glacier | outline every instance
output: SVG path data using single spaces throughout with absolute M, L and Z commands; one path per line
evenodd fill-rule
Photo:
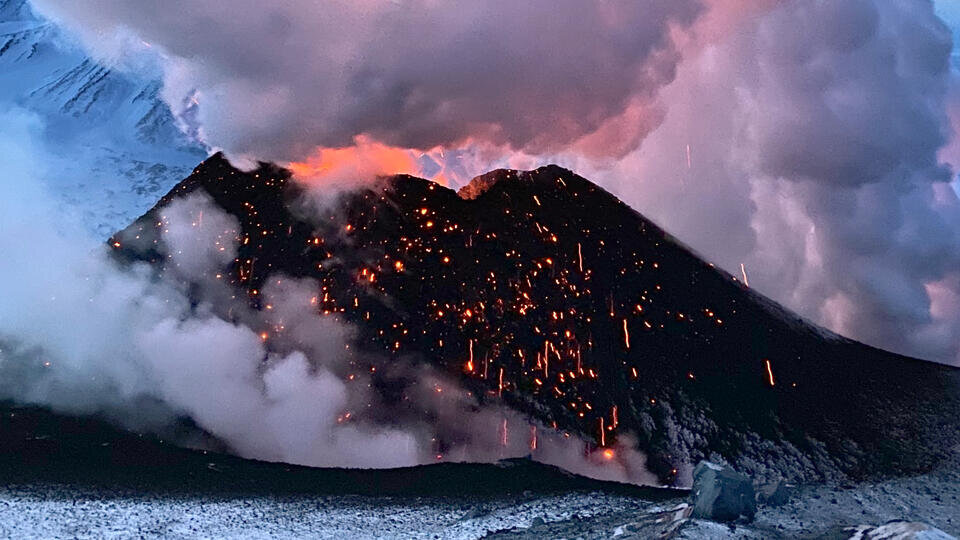
M 91 58 L 58 27 L 33 12 L 28 0 L 0 0 L 0 110 L 15 108 L 28 111 L 40 121 L 40 145 L 49 150 L 45 169 L 57 172 L 42 179 L 64 209 L 77 215 L 91 233 L 105 238 L 140 215 L 208 155 L 207 148 L 183 133 L 160 95 L 162 84 L 159 80 L 111 67 Z

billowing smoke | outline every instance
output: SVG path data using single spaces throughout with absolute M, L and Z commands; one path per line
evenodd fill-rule
M 657 0 L 590 2 L 546 0 L 441 3 L 430 0 L 298 1 L 275 3 L 218 0 L 169 2 L 106 0 L 82 3 L 56 0 L 35 0 L 40 12 L 78 31 L 86 43 L 103 58 L 130 63 L 130 44 L 160 52 L 166 99 L 177 116 L 207 142 L 230 153 L 283 161 L 302 160 L 317 147 L 350 147 L 357 135 L 367 135 L 385 144 L 422 150 L 474 140 L 539 153 L 582 143 L 585 147 L 607 153 L 614 147 L 627 152 L 654 125 L 661 112 L 655 103 L 657 90 L 672 79 L 678 56 L 670 36 L 672 29 L 690 24 L 701 8 L 697 0 Z
M 39 11 L 75 30 L 87 46 L 111 63 L 161 71 L 166 100 L 187 131 L 236 158 L 249 156 L 293 162 L 299 177 L 342 180 L 403 171 L 455 182 L 495 166 L 535 166 L 551 160 L 591 175 L 726 269 L 747 265 L 753 286 L 828 328 L 885 348 L 944 361 L 957 361 L 960 325 L 957 321 L 958 204 L 947 163 L 960 159 L 950 125 L 960 123 L 960 92 L 950 70 L 951 35 L 928 1 L 763 1 L 747 3 L 678 1 L 437 3 L 420 0 L 385 2 L 290 2 L 270 6 L 249 2 L 150 2 L 33 0 Z
M 752 285 L 808 317 L 846 335 L 896 351 L 949 362 L 958 361 L 957 281 L 960 205 L 949 186 L 950 168 L 937 157 L 951 135 L 946 109 L 949 91 L 951 35 L 928 2 L 888 2 L 860 0 L 851 2 L 774 2 L 754 5 L 744 17 L 743 8 L 718 1 L 699 22 L 685 47 L 677 78 L 661 94 L 669 109 L 663 123 L 646 139 L 642 148 L 618 163 L 607 177 L 618 193 L 713 260 L 732 270 L 745 263 Z
M 385 407 L 367 369 L 373 362 L 351 349 L 352 328 L 316 311 L 317 283 L 271 275 L 262 292 L 267 309 L 253 310 L 222 279 L 221 270 L 235 259 L 238 239 L 237 222 L 201 191 L 173 201 L 161 213 L 157 238 L 134 233 L 122 235 L 116 242 L 132 249 L 154 249 L 167 259 L 168 271 L 159 277 L 147 265 L 120 263 L 103 240 L 85 234 L 73 216 L 65 215 L 40 180 L 57 172 L 43 170 L 47 149 L 28 146 L 40 127 L 37 119 L 15 110 L 0 112 L 0 119 L 7 128 L 0 140 L 0 154 L 13 158 L 0 177 L 0 252 L 0 295 L 0 399 L 42 405 L 67 413 L 104 415 L 130 428 L 164 433 L 187 417 L 204 433 L 241 456 L 319 466 L 368 467 L 404 466 L 447 460 L 487 461 L 525 455 L 595 477 L 642 482 L 655 481 L 644 469 L 642 456 L 622 441 L 615 461 L 597 453 L 585 454 L 585 442 L 545 428 L 497 404 L 478 408 L 476 399 L 440 374 L 412 360 L 391 363 L 396 377 L 414 381 L 404 389 L 407 405 L 401 409 Z M 208 441 L 209 437 L 195 437 L 180 442 Z

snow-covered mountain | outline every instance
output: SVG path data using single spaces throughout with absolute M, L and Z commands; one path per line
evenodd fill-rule
M 159 96 L 160 82 L 110 68 L 95 61 L 68 40 L 56 26 L 33 13 L 27 0 L 0 0 L 0 110 L 12 105 L 31 111 L 43 121 L 43 143 L 55 151 L 57 176 L 49 180 L 51 189 L 61 197 L 64 204 L 82 212 L 84 221 L 96 233 L 105 236 L 140 215 L 206 156 L 205 150 L 180 132 L 171 113 Z

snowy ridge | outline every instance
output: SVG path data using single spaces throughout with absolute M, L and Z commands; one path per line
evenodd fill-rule
M 0 109 L 20 107 L 38 116 L 44 124 L 43 142 L 59 160 L 50 170 L 56 170 L 59 177 L 48 179 L 51 190 L 59 194 L 68 209 L 80 213 L 91 232 L 105 236 L 140 214 L 206 156 L 206 150 L 180 132 L 170 111 L 160 97 L 161 83 L 105 66 L 89 57 L 63 36 L 58 28 L 33 13 L 27 0 L 0 0 Z

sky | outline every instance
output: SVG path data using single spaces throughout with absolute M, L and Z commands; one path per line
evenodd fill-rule
M 34 8 L 66 29 L 92 56 L 118 69 L 153 74 L 163 81 L 163 97 L 184 130 L 241 165 L 261 158 L 291 166 L 303 182 L 361 182 L 380 173 L 411 172 L 456 185 L 495 166 L 529 168 L 554 161 L 597 181 L 724 269 L 748 269 L 752 286 L 813 321 L 845 335 L 898 352 L 960 364 L 960 202 L 951 186 L 960 164 L 960 77 L 950 67 L 960 10 L 955 2 L 916 0 L 783 1 L 653 0 L 586 3 L 569 0 L 458 2 L 442 5 L 432 0 L 264 3 L 255 1 L 33 0 Z
M 957 43 L 956 36 L 960 35 L 960 3 L 950 0 L 937 0 L 935 3 L 937 13 L 951 28 L 955 37 L 954 49 L 954 53 L 960 52 L 960 47 Z

